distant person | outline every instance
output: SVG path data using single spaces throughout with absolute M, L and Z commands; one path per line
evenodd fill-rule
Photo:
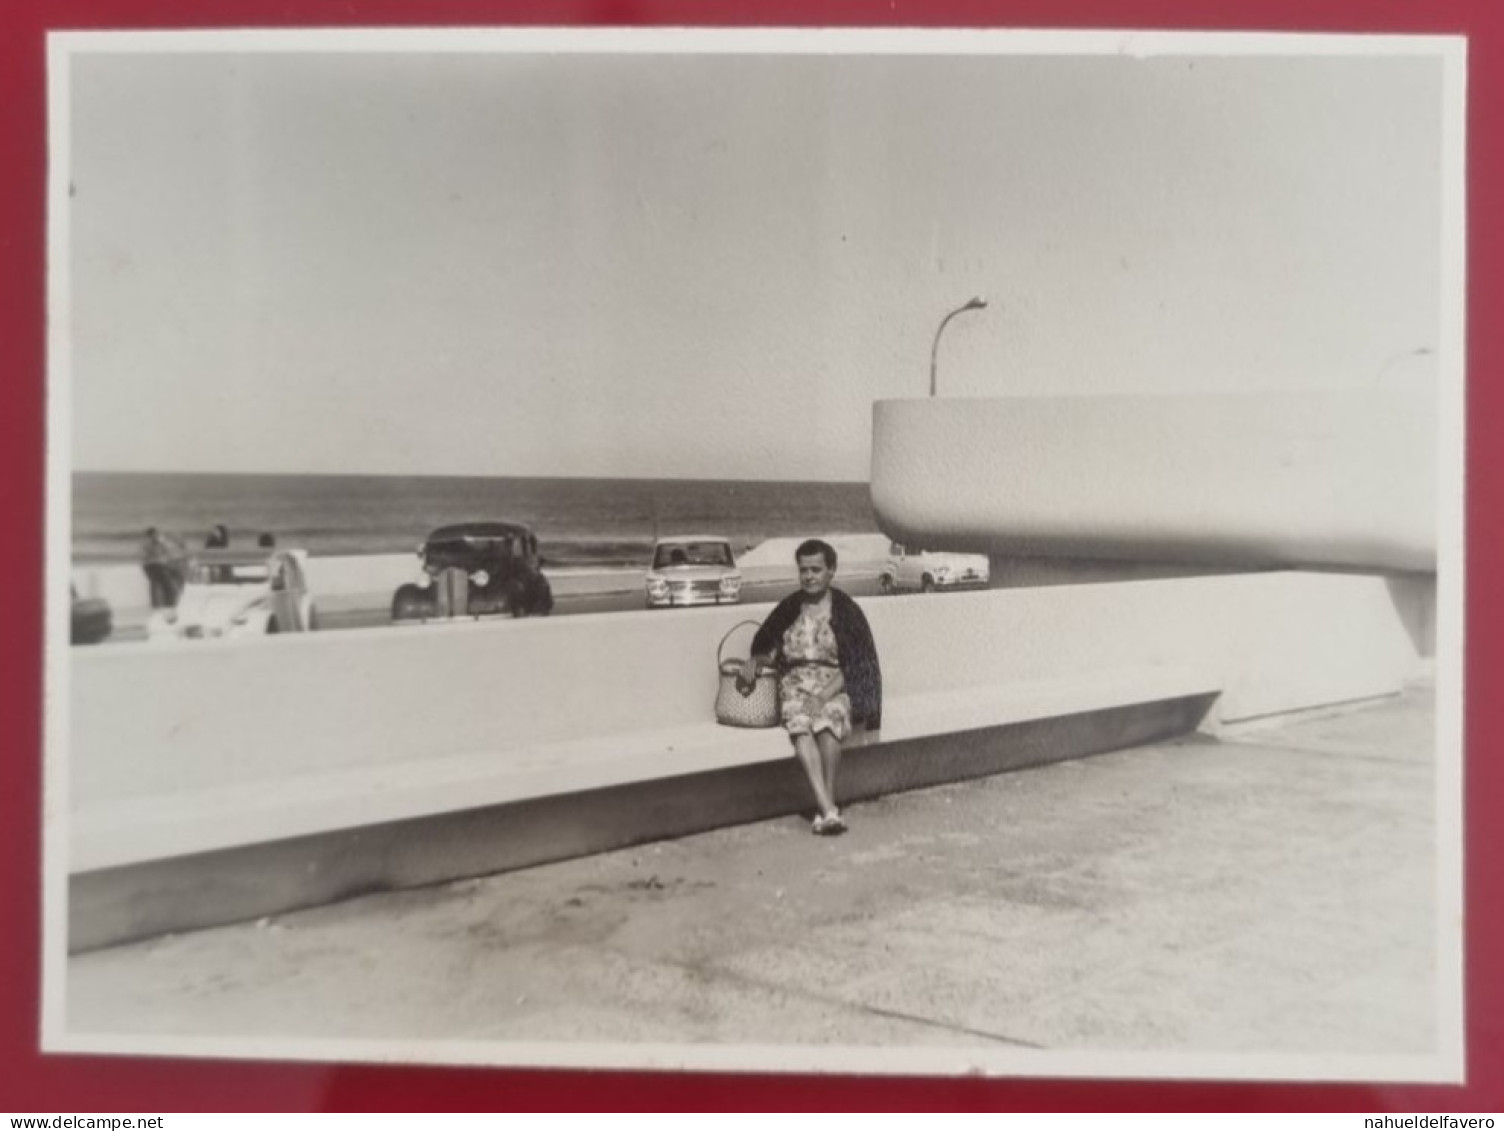
M 148 581 L 152 609 L 175 607 L 180 587 L 179 563 L 182 548 L 176 546 L 155 527 L 148 527 L 145 532 L 141 546 L 142 567 Z
M 857 726 L 876 731 L 881 724 L 881 676 L 874 639 L 864 613 L 849 595 L 831 585 L 838 561 L 835 549 L 824 541 L 812 539 L 800 544 L 795 553 L 801 589 L 778 603 L 764 621 L 753 640 L 751 657 L 744 662 L 739 681 L 745 689 L 753 684 L 758 666 L 776 663 L 779 673 L 780 714 L 798 759 L 809 780 L 819 811 L 811 827 L 816 835 L 837 835 L 847 829 L 836 803 L 836 779 L 843 743 Z
M 216 524 L 211 530 L 204 544 L 204 548 L 208 550 L 224 549 L 229 547 L 230 537 L 228 527 L 222 524 Z M 216 565 L 209 568 L 209 579 L 215 583 L 227 583 L 234 579 L 232 566 Z
M 257 544 L 259 548 L 268 549 L 276 548 L 276 539 L 274 534 L 270 532 L 263 532 L 258 537 Z

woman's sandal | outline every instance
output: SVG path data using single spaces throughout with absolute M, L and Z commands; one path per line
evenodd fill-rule
M 847 831 L 847 827 L 842 817 L 838 813 L 818 816 L 812 824 L 812 832 L 816 835 L 828 836 L 839 835 Z

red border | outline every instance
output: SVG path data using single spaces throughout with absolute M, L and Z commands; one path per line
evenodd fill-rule
M 1485 461 L 1486 424 L 1501 407 L 1501 234 L 1495 205 L 1504 198 L 1504 152 L 1494 128 L 1503 118 L 1504 6 L 1490 0 L 1230 0 L 1212 6 L 1203 0 L 942 0 L 917 7 L 908 0 L 551 0 L 541 3 L 433 0 L 11 0 L 0 36 L 0 352 L 5 411 L 0 412 L 0 508 L 17 546 L 42 546 L 44 468 L 45 34 L 48 30 L 176 27 L 488 25 L 1082 27 L 1466 34 L 1469 38 L 1469 520 L 1468 593 L 1467 739 L 1468 1079 L 1467 1087 L 1066 1081 L 876 1079 L 397 1068 L 38 1055 L 42 566 L 39 552 L 11 554 L 6 623 L 0 642 L 0 715 L 6 735 L 0 770 L 0 1111 L 153 1112 L 157 1111 L 650 1109 L 793 1110 L 1344 1110 L 1368 1112 L 1504 1111 L 1504 845 L 1492 809 L 1504 795 L 1504 711 L 1491 711 L 1500 659 L 1498 601 L 1487 582 L 1499 566 L 1500 539 L 1488 517 L 1504 499 L 1496 461 Z

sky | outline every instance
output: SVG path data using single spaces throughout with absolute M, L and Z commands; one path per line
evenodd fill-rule
M 984 397 L 1361 387 L 1428 376 L 1440 335 L 1442 66 L 1437 56 L 806 55 L 403 52 L 304 51 L 78 52 L 70 60 L 67 338 L 75 469 L 866 480 L 874 400 L 927 395 L 932 341 L 941 317 L 976 294 L 989 304 L 948 324 L 938 358 L 940 396 Z

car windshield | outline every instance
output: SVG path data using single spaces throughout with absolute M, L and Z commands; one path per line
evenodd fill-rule
M 658 569 L 677 566 L 718 566 L 729 567 L 734 564 L 729 544 L 722 542 L 688 542 L 661 545 L 657 547 L 652 567 Z
M 194 585 L 266 584 L 269 578 L 269 568 L 266 563 L 229 565 L 223 564 L 208 564 L 194 561 L 189 567 L 187 574 L 187 582 Z
M 514 541 L 511 537 L 467 536 L 428 539 L 424 547 L 424 555 L 431 559 L 514 557 Z

